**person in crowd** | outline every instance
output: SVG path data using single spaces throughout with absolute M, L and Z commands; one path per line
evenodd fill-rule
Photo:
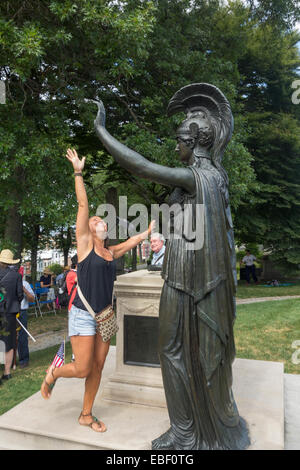
M 47 301 L 52 301 L 53 306 L 53 310 L 55 310 L 56 306 L 55 300 L 54 283 L 53 273 L 47 268 L 45 268 L 43 272 L 43 274 L 40 278 L 40 284 L 42 288 L 47 288 L 49 289 L 47 295 Z M 50 304 L 48 302 L 47 306 L 48 310 L 51 310 Z
M 250 274 L 251 274 L 254 281 L 256 284 L 258 282 L 256 274 L 256 270 L 255 266 L 254 261 L 256 261 L 256 257 L 253 255 L 251 253 L 248 249 L 246 252 L 246 255 L 243 257 L 242 262 L 246 267 L 246 277 L 247 285 L 250 285 Z
M 35 298 L 34 292 L 31 287 L 29 283 L 23 278 L 23 285 L 24 297 L 21 304 L 21 308 L 19 320 L 27 330 L 27 324 L 28 320 L 27 313 L 29 307 L 29 303 L 34 302 Z M 22 327 L 19 332 L 18 339 L 18 346 L 19 366 L 22 368 L 28 367 L 29 363 L 29 354 L 28 339 L 28 335 Z
M 159 233 L 153 233 L 151 236 L 150 242 L 150 246 L 153 253 L 152 262 L 151 260 L 151 265 L 156 266 L 162 266 L 163 264 L 164 257 L 165 251 L 165 246 L 164 244 L 165 240 L 163 235 Z
M 56 278 L 56 284 L 58 285 L 60 280 L 64 278 L 67 273 L 69 272 L 70 268 L 69 266 L 65 266 L 62 273 L 57 275 Z
M 20 311 L 20 305 L 24 295 L 21 275 L 14 269 L 9 268 L 19 263 L 19 259 L 14 259 L 11 250 L 5 249 L 0 252 L 0 286 L 4 291 L 4 300 L 0 304 L 0 313 L 4 320 L 2 326 L 5 330 L 6 334 L 1 336 L 0 338 L 5 344 L 5 350 L 6 348 L 4 373 L 2 376 L 2 380 L 7 380 L 12 378 L 11 373 L 11 367 L 13 360 L 14 349 L 16 349 L 16 316 Z
M 78 259 L 77 255 L 74 255 L 71 259 L 72 265 L 71 263 L 71 268 L 66 278 L 68 297 L 69 295 L 69 300 L 68 311 L 70 311 L 77 292 L 76 288 L 77 282 L 77 267 Z
M 67 290 L 67 291 L 69 298 L 68 312 L 70 311 L 77 292 L 76 285 L 77 287 L 77 270 L 78 258 L 76 253 L 71 259 L 72 264 L 71 265 L 71 269 L 66 278 Z M 72 353 L 72 362 L 76 361 L 75 360 L 75 356 L 73 352 Z
M 70 266 L 65 266 L 62 273 L 57 276 L 55 282 L 56 280 L 56 304 L 58 309 L 60 309 L 66 306 L 65 302 L 66 300 L 65 281 L 66 277 L 70 271 Z
M 112 295 L 116 271 L 116 260 L 145 240 L 154 228 L 153 221 L 149 226 L 148 230 L 130 238 L 126 241 L 117 245 L 109 246 L 107 226 L 103 220 L 97 216 L 90 217 L 87 197 L 82 172 L 84 168 L 85 158 L 80 160 L 75 150 L 68 149 L 66 157 L 73 165 L 75 180 L 75 188 L 78 205 L 76 232 L 78 262 L 77 267 L 77 282 L 87 302 L 96 313 L 100 312 L 112 303 Z M 50 366 L 41 387 L 41 393 L 44 399 L 49 399 L 56 380 L 61 377 L 70 377 L 85 378 L 85 390 L 82 410 L 78 419 L 79 425 L 88 426 L 96 432 L 106 432 L 106 425 L 93 416 L 92 409 L 100 383 L 104 365 L 109 349 L 110 341 L 104 342 L 100 334 L 96 332 L 96 322 L 83 303 L 77 291 L 69 315 L 69 333 L 73 352 L 75 356 L 75 361 L 57 368 Z

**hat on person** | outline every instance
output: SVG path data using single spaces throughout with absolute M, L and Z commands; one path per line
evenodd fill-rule
M 45 268 L 43 271 L 44 274 L 49 274 L 47 275 L 51 274 L 52 274 L 52 273 L 49 268 Z
M 0 256 L 0 262 L 11 265 L 12 264 L 16 264 L 20 262 L 20 259 L 14 260 L 13 257 L 14 256 L 11 250 L 7 249 L 5 249 L 1 251 Z

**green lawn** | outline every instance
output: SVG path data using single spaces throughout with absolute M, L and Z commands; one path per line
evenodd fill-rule
M 43 317 L 30 314 L 28 320 L 28 329 L 32 335 L 34 337 L 41 334 L 48 332 L 55 332 L 66 329 L 68 324 L 68 319 L 67 310 L 62 309 L 62 310 L 57 311 L 56 316 L 53 312 L 49 313 L 47 311 L 43 312 Z
M 291 281 L 295 285 L 283 287 L 264 287 L 260 284 L 257 285 L 251 284 L 247 286 L 245 281 L 239 281 L 237 289 L 237 298 L 240 299 L 260 297 L 268 297 L 285 296 L 300 295 L 300 281 Z
M 18 368 L 14 371 L 11 372 L 13 376 L 11 380 L 3 382 L 0 388 L 0 415 L 7 411 L 35 393 L 40 390 L 42 382 L 45 377 L 47 368 L 52 361 L 60 345 L 57 345 L 47 349 L 30 353 L 30 364 L 28 368 L 22 369 Z M 70 342 L 66 342 L 66 362 L 70 362 L 72 352 Z M 111 341 L 111 345 L 116 345 L 116 339 L 114 336 Z M 0 364 L 1 375 L 2 375 L 4 366 Z
M 252 304 L 240 305 L 237 308 L 237 315 L 234 332 L 235 330 L 236 353 L 237 357 L 242 358 L 261 360 L 280 362 L 284 362 L 284 369 L 285 373 L 300 374 L 300 365 L 293 364 L 292 359 L 292 354 L 296 351 L 292 347 L 293 342 L 300 339 L 300 299 L 292 299 L 294 300 L 271 301 Z
M 293 300 L 273 301 L 237 306 L 237 315 L 235 326 L 236 357 L 279 362 L 284 362 L 284 373 L 300 374 L 300 366 L 292 363 L 292 354 L 296 351 L 292 347 L 293 342 L 300 339 L 300 299 L 291 299 Z M 13 379 L 0 386 L 0 414 L 4 413 L 39 390 L 47 368 L 57 351 L 58 345 L 44 350 L 30 354 L 30 367 L 12 371 Z M 66 343 L 66 361 L 69 362 L 71 358 L 71 350 L 70 343 Z M 39 328 L 44 319 L 34 319 L 35 329 Z M 55 318 L 49 315 L 47 320 L 54 322 Z M 115 345 L 115 337 L 111 343 Z
M 0 414 L 2 414 L 38 391 L 45 376 L 47 368 L 52 361 L 58 349 L 58 345 L 44 350 L 35 352 L 30 354 L 30 367 L 23 369 L 17 367 L 16 371 L 12 371 L 13 378 L 6 382 L 2 382 L 0 389 Z M 66 343 L 66 359 L 69 363 L 71 359 L 71 350 L 70 343 Z

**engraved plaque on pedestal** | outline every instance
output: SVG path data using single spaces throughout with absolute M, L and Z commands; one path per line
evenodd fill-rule
M 124 364 L 140 366 L 160 367 L 160 364 L 157 350 L 158 350 L 158 317 L 151 317 L 131 315 L 124 315 Z
M 157 350 L 158 338 L 158 327 L 159 305 L 162 287 L 164 282 L 160 272 L 150 272 L 146 270 L 141 270 L 124 275 L 118 276 L 114 290 L 117 301 L 117 319 L 119 327 L 116 344 L 116 367 L 115 372 L 110 378 L 103 391 L 102 398 L 108 400 L 153 406 L 166 407 L 165 396 Z

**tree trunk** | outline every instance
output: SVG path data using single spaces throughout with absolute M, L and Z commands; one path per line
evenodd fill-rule
M 64 241 L 63 253 L 64 255 L 64 266 L 67 266 L 68 264 L 68 259 L 69 251 L 71 247 L 72 243 L 72 230 L 70 226 L 68 226 L 67 232 L 67 236 L 65 240 Z
M 143 260 L 142 251 L 142 247 L 141 242 L 138 246 L 139 254 L 139 260 L 141 264 Z
M 133 247 L 132 254 L 132 269 L 133 271 L 137 271 L 137 247 L 135 247 L 134 249 Z
M 72 245 L 72 230 L 70 226 L 68 226 L 66 235 L 65 237 L 64 227 L 61 227 L 60 232 L 59 246 L 61 250 L 62 249 L 64 257 L 64 266 L 68 266 L 68 259 L 69 251 Z
M 38 247 L 40 232 L 40 225 L 36 223 L 33 227 L 33 235 L 31 249 L 31 279 L 34 286 L 36 284 L 35 283 L 37 279 L 37 261 Z
M 118 193 L 116 188 L 109 188 L 106 192 L 106 203 L 114 206 L 116 213 L 117 216 L 119 211 L 118 198 Z M 125 262 L 124 256 L 121 257 L 116 260 L 116 267 L 117 275 L 119 275 L 124 274 L 124 270 Z M 116 219 L 116 237 L 118 237 L 114 239 L 110 238 L 109 241 L 109 245 L 115 245 L 119 243 L 118 234 L 118 224 Z
M 9 248 L 12 247 L 16 258 L 21 258 L 22 247 L 23 235 L 23 225 L 22 216 L 20 215 L 16 206 L 13 206 L 8 210 L 6 220 L 6 224 L 5 229 L 4 238 L 7 242 Z
M 19 211 L 22 200 L 23 190 L 22 190 L 25 178 L 24 173 L 24 169 L 21 167 L 17 167 L 15 171 L 15 177 L 12 183 L 12 189 L 8 195 L 8 197 L 12 199 L 13 204 L 7 211 L 4 238 L 7 242 L 8 248 L 12 248 L 16 257 L 21 259 L 23 236 L 23 222 L 22 217 Z

